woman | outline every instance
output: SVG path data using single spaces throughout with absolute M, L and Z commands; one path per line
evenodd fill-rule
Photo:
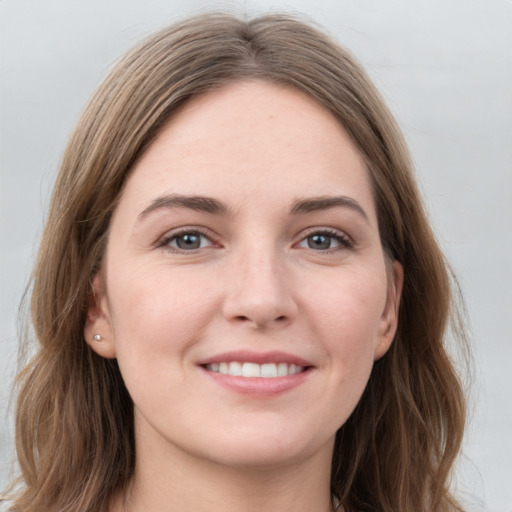
M 450 472 L 460 447 L 464 421 L 464 401 L 459 382 L 444 347 L 445 331 L 454 309 L 449 270 L 426 219 L 401 134 L 372 84 L 353 58 L 320 31 L 290 17 L 274 15 L 246 21 L 216 13 L 193 18 L 155 34 L 123 58 L 95 94 L 81 118 L 64 155 L 34 273 L 31 314 L 39 350 L 18 377 L 17 448 L 22 477 L 11 511 L 139 511 L 186 510 L 461 511 L 449 490 Z M 454 331 L 464 341 L 462 327 Z

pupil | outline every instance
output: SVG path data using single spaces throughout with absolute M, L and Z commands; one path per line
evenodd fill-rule
M 200 244 L 200 236 L 195 234 L 186 234 L 177 238 L 176 241 L 177 246 L 182 249 L 194 249 L 199 248 Z
M 331 240 L 329 236 L 323 235 L 315 235 L 308 237 L 308 244 L 309 248 L 318 249 L 329 249 L 331 244 Z

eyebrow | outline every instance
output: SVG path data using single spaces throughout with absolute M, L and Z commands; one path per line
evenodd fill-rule
M 173 194 L 158 197 L 154 200 L 137 216 L 140 221 L 154 211 L 161 209 L 184 208 L 206 213 L 219 215 L 231 212 L 226 204 L 218 200 L 211 197 L 192 195 Z M 320 196 L 296 200 L 292 205 L 290 211 L 291 215 L 304 214 L 326 210 L 339 207 L 348 208 L 359 214 L 369 224 L 369 220 L 364 210 L 356 200 L 346 196 Z
M 345 196 L 321 196 L 309 198 L 301 199 L 294 202 L 291 209 L 291 214 L 303 214 L 325 210 L 338 207 L 341 207 L 350 209 L 361 215 L 366 222 L 369 223 L 369 219 L 366 213 L 359 203 L 352 198 Z
M 139 220 L 145 217 L 155 210 L 177 208 L 185 208 L 197 211 L 213 214 L 224 214 L 228 212 L 227 206 L 223 203 L 213 198 L 209 197 L 190 195 L 173 194 L 162 196 L 157 198 L 137 216 Z

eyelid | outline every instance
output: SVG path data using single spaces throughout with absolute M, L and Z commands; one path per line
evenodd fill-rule
M 200 226 L 182 226 L 170 230 L 158 238 L 154 245 L 158 248 L 162 248 L 171 251 L 169 252 L 192 254 L 196 252 L 221 246 L 219 237 L 210 230 Z M 351 237 L 345 231 L 335 228 L 323 226 L 316 226 L 305 229 L 301 232 L 294 246 L 297 246 L 311 236 L 316 235 L 323 235 L 336 239 L 339 245 L 326 249 L 314 251 L 324 253 L 335 252 L 354 248 L 355 244 Z M 181 249 L 177 247 L 173 247 L 169 245 L 171 241 L 185 234 L 197 234 L 206 238 L 211 244 L 206 247 L 202 247 L 195 249 Z
M 338 251 L 342 250 L 353 249 L 355 244 L 351 237 L 344 231 L 335 228 L 318 226 L 320 227 L 312 227 L 305 230 L 300 233 L 300 238 L 296 244 L 296 246 L 307 239 L 309 237 L 315 235 L 325 235 L 335 239 L 339 242 L 339 246 L 334 247 L 323 250 L 315 251 L 325 253 Z
M 195 252 L 211 248 L 219 245 L 219 239 L 211 231 L 199 226 L 183 226 L 170 230 L 160 237 L 159 237 L 155 244 L 156 247 L 165 249 L 171 252 L 187 254 L 194 254 Z M 211 242 L 211 245 L 205 247 L 201 247 L 197 249 L 184 250 L 177 247 L 173 247 L 169 245 L 171 241 L 185 234 L 197 234 L 203 236 Z

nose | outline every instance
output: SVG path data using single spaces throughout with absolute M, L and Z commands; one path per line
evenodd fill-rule
M 240 255 L 228 276 L 227 291 L 223 305 L 223 315 L 229 321 L 261 329 L 266 328 L 278 328 L 289 324 L 296 317 L 298 308 L 293 292 L 293 279 L 278 254 L 269 250 L 261 250 L 257 252 L 253 250 Z

